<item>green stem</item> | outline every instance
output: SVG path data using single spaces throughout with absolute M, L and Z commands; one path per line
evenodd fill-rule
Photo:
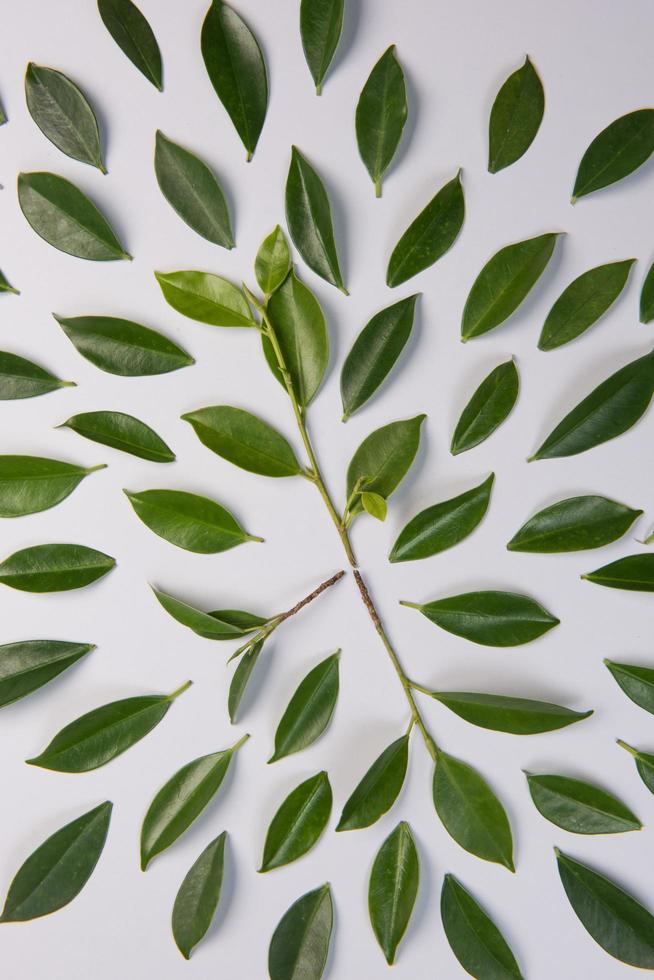
M 244 734 L 238 741 L 234 743 L 234 744 L 229 751 L 234 754 L 251 736 L 248 734 Z
M 638 750 L 634 748 L 627 743 L 620 739 L 616 739 L 616 743 L 622 748 L 629 752 L 634 757 L 638 755 Z
M 174 691 L 168 696 L 168 700 L 172 702 L 174 700 L 182 694 L 191 686 L 193 682 L 191 680 L 187 680 L 186 682 Z
M 413 689 L 419 692 L 428 696 L 433 696 L 435 692 L 431 689 L 424 686 L 416 682 L 410 680 L 410 684 Z

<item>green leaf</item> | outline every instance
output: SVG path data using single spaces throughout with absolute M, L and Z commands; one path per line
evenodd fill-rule
M 611 306 L 622 292 L 635 259 L 630 259 L 606 264 L 595 267 L 582 274 L 570 283 L 556 301 L 547 316 L 540 335 L 538 346 L 540 350 L 549 351 L 559 348 L 582 334 L 600 318 Z
M 60 176 L 47 172 L 19 173 L 18 180 L 18 198 L 20 207 L 26 219 L 34 231 L 48 243 L 61 251 L 80 258 L 97 261 L 108 261 L 132 258 L 123 248 L 104 216 L 91 200 L 72 183 Z
M 386 499 L 392 494 L 409 470 L 418 450 L 420 438 L 420 428 L 426 416 L 422 414 L 413 418 L 390 423 L 374 431 L 366 437 L 355 452 L 349 465 L 347 473 L 347 498 L 351 496 L 357 484 L 364 478 L 363 486 L 357 487 L 377 494 Z M 358 496 L 349 507 L 350 514 L 355 515 L 361 512 L 363 506 Z
M 336 831 L 343 831 L 361 829 L 372 825 L 392 807 L 402 788 L 407 770 L 409 741 L 408 735 L 404 735 L 389 745 L 372 764 L 345 803 Z
M 346 358 L 342 369 L 340 386 L 343 405 L 343 422 L 359 410 L 383 383 L 395 365 L 410 336 L 414 321 L 415 305 L 419 294 L 414 294 L 380 311 L 371 318 L 358 336 Z
M 355 123 L 357 142 L 360 156 L 374 184 L 376 196 L 381 197 L 381 179 L 388 168 L 398 148 L 408 113 L 406 88 L 403 71 L 395 55 L 395 45 L 391 45 L 374 66 L 361 92 L 356 110 Z
M 332 806 L 332 792 L 327 772 L 323 771 L 299 784 L 285 799 L 274 815 L 267 832 L 264 847 L 260 872 L 265 872 L 288 864 L 300 858 L 314 846 L 322 834 L 328 822 Z
M 344 0 L 301 0 L 300 9 L 300 34 L 305 58 L 316 87 L 316 94 L 321 95 L 322 83 L 331 63 L 342 32 L 344 9 Z
M 478 486 L 455 497 L 426 508 L 409 521 L 396 539 L 389 556 L 389 561 L 393 563 L 423 559 L 432 556 L 452 547 L 469 536 L 483 519 L 488 509 L 495 474 L 492 474 Z
M 538 638 L 561 622 L 536 601 L 524 595 L 502 591 L 477 591 L 449 597 L 422 605 L 404 601 L 400 604 L 417 609 L 433 623 L 453 634 L 483 645 L 503 647 L 520 645 Z
M 647 108 L 630 112 L 614 121 L 593 140 L 584 154 L 580 162 L 573 191 L 572 204 L 579 198 L 609 185 L 626 177 L 642 165 L 654 151 L 654 109 Z
M 115 559 L 101 552 L 82 545 L 56 543 L 33 546 L 17 551 L 0 563 L 0 583 L 22 591 L 38 593 L 66 591 L 83 587 L 104 576 L 115 567 Z
M 228 699 L 228 710 L 231 723 L 235 723 L 237 714 L 246 689 L 263 647 L 263 640 L 255 643 L 241 655 L 230 684 Z
M 163 719 L 174 699 L 191 685 L 187 683 L 170 695 L 156 695 L 138 696 L 111 702 L 84 714 L 61 729 L 39 755 L 27 760 L 27 764 L 54 771 L 76 773 L 86 772 L 101 767 L 121 754 L 144 737 Z
M 494 329 L 507 319 L 521 304 L 543 273 L 551 257 L 560 233 L 549 233 L 506 246 L 498 251 L 485 265 L 474 282 L 465 304 L 461 325 L 461 337 L 464 342 Z
M 0 708 L 8 705 L 30 694 L 53 679 L 95 649 L 95 645 L 63 641 L 37 639 L 0 645 Z
M 568 899 L 575 913 L 592 938 L 609 954 L 624 963 L 646 969 L 654 969 L 654 916 L 633 897 L 614 882 L 555 848 L 559 873 Z
M 494 922 L 455 876 L 448 873 L 444 878 L 441 894 L 441 917 L 446 937 L 454 954 L 465 971 L 478 980 L 523 980 L 519 966 L 509 946 Z
M 71 902 L 79 893 L 89 879 L 100 857 L 107 837 L 113 804 L 108 800 L 62 827 L 40 845 L 24 862 L 12 880 L 6 899 L 0 922 L 18 922 L 31 920 L 54 912 Z
M 544 113 L 545 99 L 542 83 L 528 55 L 523 65 L 509 76 L 502 85 L 496 97 L 491 110 L 489 126 L 489 152 L 488 169 L 490 173 L 496 173 L 514 163 L 524 155 L 531 145 L 540 127 Z
M 247 160 L 251 159 L 258 142 L 266 114 L 268 99 L 268 87 L 266 65 L 257 39 L 237 12 L 221 0 L 213 0 L 202 25 L 201 48 L 206 69 L 215 91 L 228 114 L 247 152 Z
M 645 324 L 650 322 L 654 317 L 654 263 L 652 263 L 646 275 L 642 285 L 640 297 L 639 312 L 640 322 Z
M 484 441 L 504 422 L 511 412 L 517 400 L 520 384 L 518 371 L 513 358 L 493 369 L 478 387 L 463 410 L 453 434 L 450 452 L 455 455 L 470 449 Z
M 605 659 L 604 662 L 615 680 L 626 695 L 640 707 L 654 714 L 654 668 L 617 662 Z
M 534 775 L 527 773 L 527 781 L 532 800 L 542 816 L 554 824 L 569 832 L 588 835 L 621 833 L 641 829 L 642 825 L 636 816 L 614 795 L 593 784 L 566 776 L 544 774 Z
M 246 542 L 264 540 L 246 533 L 230 512 L 212 499 L 188 492 L 160 489 L 132 493 L 124 491 L 137 515 L 147 527 L 172 544 L 189 551 L 202 554 L 214 554 L 226 551 Z
M 633 757 L 635 761 L 637 771 L 648 790 L 654 794 L 654 754 L 646 753 L 634 748 L 618 738 L 617 744 L 629 752 Z
M 201 442 L 216 454 L 245 470 L 262 475 L 278 478 L 301 475 L 303 471 L 290 445 L 284 437 L 262 420 L 246 411 L 229 406 L 213 406 L 187 413 L 181 418 L 190 423 Z
M 279 922 L 272 936 L 269 948 L 268 965 L 270 980 L 321 980 L 328 958 L 333 922 L 333 909 L 330 886 L 326 884 L 304 895 L 293 903 Z
M 299 406 L 306 408 L 319 389 L 329 362 L 329 338 L 325 317 L 318 301 L 310 289 L 297 278 L 292 269 L 282 285 L 274 291 L 267 305 L 267 318 L 273 330 L 290 376 Z M 274 375 L 284 387 L 285 383 L 278 367 L 276 354 L 268 337 L 262 333 L 263 350 L 267 361 Z
M 116 43 L 131 62 L 159 91 L 163 91 L 161 54 L 156 39 L 148 22 L 141 12 L 131 0 L 98 0 L 98 9 L 104 24 Z
M 53 315 L 80 354 L 100 369 L 115 375 L 135 377 L 163 374 L 194 364 L 194 359 L 180 347 L 158 332 L 132 321 L 108 316 L 86 316 L 66 318 Z
M 402 820 L 383 842 L 374 860 L 369 882 L 368 903 L 371 925 L 388 964 L 394 964 L 396 952 L 409 924 L 418 892 L 420 871 L 418 854 L 409 824 Z
M 20 291 L 11 285 L 4 275 L 0 269 L 0 293 L 6 292 L 11 293 L 15 295 L 19 295 Z
M 272 232 L 266 237 L 260 246 L 255 259 L 255 275 L 259 286 L 266 296 L 272 294 L 285 280 L 291 267 L 291 258 L 289 248 L 284 234 L 280 226 L 276 225 Z
M 219 902 L 223 879 L 225 845 L 228 833 L 224 831 L 206 846 L 187 873 L 176 895 L 172 916 L 172 930 L 175 943 L 185 959 L 189 959 L 193 950 L 204 937 L 211 925 Z
M 291 238 L 305 262 L 317 275 L 347 294 L 341 275 L 333 228 L 331 207 L 327 192 L 320 177 L 297 148 L 293 146 L 285 193 L 286 218 Z
M 654 592 L 654 554 L 637 554 L 624 557 L 581 576 L 585 580 L 611 588 L 633 591 Z
M 229 250 L 235 246 L 228 207 L 222 190 L 215 175 L 203 160 L 183 147 L 169 139 L 158 129 L 156 135 L 154 165 L 158 184 L 164 196 L 184 222 L 205 239 Z
M 382 522 L 387 518 L 387 504 L 385 498 L 378 494 L 367 491 L 363 491 L 360 496 L 362 507 L 369 515 Z
M 538 512 L 525 523 L 507 544 L 508 550 L 535 553 L 556 553 L 577 551 L 601 547 L 616 540 L 624 534 L 643 511 L 630 508 L 613 500 L 597 495 L 584 495 L 561 500 Z
M 201 756 L 180 768 L 163 786 L 156 794 L 145 815 L 141 831 L 140 844 L 141 870 L 145 870 L 154 857 L 169 847 L 186 831 L 205 809 L 217 793 L 228 771 L 233 755 L 249 736 L 245 735 L 229 749 Z
M 554 731 L 583 720 L 593 714 L 592 710 L 577 712 L 562 706 L 542 701 L 499 695 L 481 693 L 443 692 L 434 691 L 430 695 L 463 719 L 474 725 L 490 730 L 521 735 L 528 735 Z
M 465 214 L 465 205 L 460 170 L 455 177 L 444 185 L 412 222 L 398 241 L 389 259 L 386 276 L 386 282 L 389 287 L 396 287 L 431 266 L 451 248 L 461 231 Z
M 340 649 L 312 669 L 301 682 L 292 696 L 276 729 L 274 752 L 268 763 L 274 762 L 284 757 L 302 750 L 315 742 L 329 725 L 335 708 L 339 690 L 339 665 Z
M 63 422 L 58 428 L 68 428 L 88 439 L 143 459 L 160 463 L 173 462 L 176 457 L 170 448 L 156 432 L 137 418 L 121 412 L 103 411 L 80 413 Z
M 211 612 L 204 612 L 168 594 L 153 588 L 154 595 L 165 610 L 180 623 L 204 638 L 221 641 L 234 639 L 243 637 L 267 624 L 268 620 L 245 611 L 237 610 L 218 610 Z
M 646 411 L 654 392 L 654 351 L 625 365 L 600 384 L 563 418 L 530 459 L 546 459 L 575 455 L 617 437 L 632 427 Z
M 0 400 L 12 400 L 35 397 L 65 387 L 74 387 L 76 383 L 61 380 L 39 365 L 11 352 L 0 351 Z
M 466 763 L 440 751 L 436 761 L 433 782 L 433 800 L 436 811 L 448 832 L 461 847 L 480 858 L 503 865 L 511 871 L 515 870 L 513 859 L 513 841 L 508 817 L 502 805 L 490 787 L 478 772 Z
M 35 123 L 47 138 L 62 152 L 72 158 L 98 168 L 101 172 L 106 173 L 102 158 L 98 123 L 92 108 L 82 91 L 62 72 L 30 62 L 27 67 L 25 79 L 25 92 L 28 109 Z
M 241 290 L 225 279 L 216 275 L 199 271 L 187 270 L 167 273 L 155 272 L 155 276 L 160 286 L 165 299 L 174 310 L 187 317 L 200 322 L 216 326 L 229 327 L 255 327 L 250 308 Z
M 51 508 L 69 496 L 82 480 L 92 472 L 105 468 L 105 464 L 87 468 L 53 459 L 19 455 L 0 455 L 0 517 L 16 517 L 36 513 Z

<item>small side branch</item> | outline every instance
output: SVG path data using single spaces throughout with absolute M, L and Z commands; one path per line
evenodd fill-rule
M 280 614 L 277 618 L 280 623 L 293 616 L 310 603 L 325 591 L 331 587 L 344 577 L 345 571 L 341 570 L 330 578 L 323 582 L 309 594 L 284 613 Z

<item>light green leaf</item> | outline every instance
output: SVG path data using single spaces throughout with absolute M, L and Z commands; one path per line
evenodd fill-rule
M 212 499 L 188 492 L 160 489 L 132 493 L 124 491 L 139 518 L 155 533 L 176 546 L 201 554 L 213 554 L 223 552 L 246 542 L 264 540 L 246 533 L 230 512 Z
M 228 406 L 213 406 L 187 413 L 181 417 L 191 424 L 201 442 L 218 455 L 241 468 L 258 474 L 277 478 L 301 475 L 303 471 L 290 445 L 283 436 L 261 419 L 243 410 Z
M 160 463 L 174 462 L 176 456 L 155 431 L 138 419 L 121 412 L 98 411 L 77 414 L 61 424 L 58 428 L 68 428 L 93 441 L 147 460 Z
M 0 455 L 0 518 L 17 517 L 35 513 L 51 508 L 69 496 L 84 478 L 91 473 L 105 468 L 106 463 L 87 468 L 53 459 L 29 456 L 9 455 Z
M 226 279 L 216 275 L 199 271 L 188 270 L 167 273 L 155 272 L 155 276 L 160 286 L 165 299 L 178 313 L 197 321 L 215 326 L 230 327 L 255 327 L 250 308 L 242 292 Z

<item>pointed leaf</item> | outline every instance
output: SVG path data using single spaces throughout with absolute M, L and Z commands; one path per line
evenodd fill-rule
M 266 835 L 260 872 L 265 872 L 288 864 L 300 858 L 314 846 L 322 834 L 328 822 L 332 806 L 332 792 L 327 773 L 323 771 L 299 784 L 286 798 L 276 812 L 271 822 Z
M 523 65 L 509 76 L 500 88 L 492 107 L 489 126 L 489 154 L 488 169 L 490 173 L 496 173 L 514 163 L 524 155 L 531 145 L 539 129 L 543 117 L 545 101 L 542 83 L 528 55 Z
M 616 540 L 624 534 L 643 511 L 633 509 L 610 499 L 597 495 L 585 495 L 562 500 L 538 512 L 525 523 L 508 543 L 507 548 L 512 551 L 539 553 L 558 553 L 598 548 Z
M 441 916 L 446 937 L 454 954 L 465 971 L 478 980 L 523 980 L 520 969 L 510 948 L 494 922 L 453 874 L 445 874 L 441 895 Z
M 436 700 L 443 704 L 464 720 L 483 728 L 495 731 L 523 735 L 528 735 L 554 731 L 583 720 L 591 715 L 593 710 L 578 712 L 549 702 L 499 695 L 480 693 L 450 692 L 435 692 L 430 695 Z
M 585 152 L 579 165 L 574 187 L 572 201 L 609 185 L 629 175 L 646 161 L 654 150 L 654 109 L 646 108 L 629 113 L 615 120 L 601 132 L 591 143 Z
M 326 884 L 304 895 L 291 905 L 278 924 L 272 936 L 269 948 L 268 965 L 270 980 L 319 980 L 323 975 L 328 956 L 333 923 L 333 909 L 330 886 Z
M 418 450 L 421 426 L 426 416 L 422 414 L 413 418 L 390 423 L 372 432 L 361 444 L 355 452 L 349 465 L 347 473 L 347 498 L 351 496 L 358 482 L 365 477 L 363 484 L 357 488 L 378 494 L 386 499 L 392 494 L 409 470 Z M 356 499 L 349 508 L 351 514 L 361 513 L 362 508 L 361 499 Z
M 646 275 L 642 285 L 640 297 L 639 312 L 640 322 L 645 324 L 650 322 L 654 317 L 654 263 L 652 263 Z
M 199 271 L 187 270 L 167 273 L 155 272 L 155 276 L 160 286 L 165 299 L 176 311 L 187 317 L 200 322 L 216 326 L 229 327 L 255 327 L 250 308 L 242 292 L 226 279 L 216 275 Z
M 35 513 L 51 508 L 69 496 L 82 480 L 91 473 L 104 468 L 105 464 L 93 467 L 86 468 L 54 459 L 19 455 L 0 455 L 0 517 L 16 517 Z
M 654 554 L 637 554 L 623 557 L 581 577 L 586 580 L 601 585 L 617 589 L 633 591 L 654 592 Z
M 47 138 L 62 152 L 72 158 L 98 168 L 104 173 L 98 123 L 92 108 L 82 91 L 62 72 L 30 62 L 27 68 L 25 79 L 25 92 L 28 109 L 35 123 Z
M 0 269 L 0 293 L 6 292 L 11 293 L 15 295 L 19 295 L 20 291 L 11 285 L 4 275 Z
M 451 453 L 455 455 L 470 449 L 484 441 L 504 422 L 511 412 L 517 400 L 520 382 L 516 364 L 512 358 L 493 369 L 476 390 L 462 412 L 453 434 L 451 445 Z
M 367 491 L 363 491 L 360 496 L 361 503 L 363 508 L 369 515 L 382 522 L 387 518 L 387 504 L 385 498 L 378 494 Z
M 409 824 L 402 820 L 382 844 L 375 858 L 370 877 L 368 898 L 369 914 L 373 930 L 389 966 L 394 963 L 397 949 L 407 929 L 418 892 L 420 872 L 418 855 Z
M 654 714 L 654 668 L 605 660 L 605 664 L 616 681 L 625 694 L 636 704 L 647 711 Z
M 100 369 L 112 374 L 131 377 L 163 374 L 194 364 L 194 360 L 186 351 L 158 332 L 132 321 L 108 316 L 86 316 L 65 318 L 54 315 L 57 321 L 80 354 Z
M 301 0 L 300 9 L 300 30 L 302 45 L 306 61 L 316 87 L 316 94 L 320 95 L 323 80 L 328 70 L 339 42 L 342 30 L 344 11 L 344 0 Z
M 654 754 L 644 752 L 630 746 L 626 743 L 618 739 L 617 741 L 620 746 L 625 749 L 633 756 L 638 774 L 649 791 L 654 795 Z
M 61 388 L 74 386 L 74 382 L 65 381 L 61 380 L 39 365 L 11 352 L 0 351 L 0 400 L 12 400 L 35 397 Z
M 228 406 L 213 406 L 185 414 L 181 417 L 191 424 L 201 442 L 218 455 L 243 469 L 262 475 L 279 478 L 300 475 L 302 471 L 292 448 L 285 438 L 264 421 L 246 411 Z
M 263 648 L 263 641 L 258 641 L 243 653 L 239 660 L 230 684 L 228 699 L 228 711 L 231 723 L 235 723 L 239 707 L 256 664 Z
M 406 88 L 403 71 L 395 55 L 395 45 L 390 45 L 373 68 L 363 88 L 357 105 L 355 119 L 357 142 L 360 156 L 375 186 L 376 196 L 381 196 L 381 179 L 388 168 L 398 148 L 408 113 Z
M 281 228 L 278 224 L 264 240 L 259 248 L 255 260 L 255 275 L 259 286 L 266 296 L 272 294 L 285 280 L 291 267 L 291 257 L 287 241 Z
M 174 462 L 176 456 L 155 431 L 137 418 L 121 412 L 98 411 L 78 414 L 61 424 L 58 428 L 68 428 L 88 439 L 143 459 L 160 463 Z
M 598 266 L 587 271 L 570 283 L 556 301 L 548 314 L 542 329 L 538 344 L 539 350 L 548 351 L 556 349 L 576 338 L 587 330 L 608 310 L 622 292 L 635 259 L 630 259 Z
M 227 834 L 225 830 L 206 846 L 187 873 L 177 893 L 174 904 L 171 923 L 174 940 L 182 955 L 188 960 L 194 948 L 204 937 L 212 923 L 219 903 L 224 871 L 224 856 Z
M 204 638 L 221 641 L 240 638 L 266 625 L 267 620 L 248 612 L 237 610 L 219 610 L 212 612 L 205 612 L 161 591 L 153 589 L 154 595 L 165 610 L 180 623 Z
M 339 690 L 339 650 L 321 662 L 308 673 L 296 689 L 280 721 L 275 734 L 275 748 L 270 763 L 297 752 L 313 744 L 329 725 L 335 708 Z
M 642 825 L 636 816 L 614 795 L 593 784 L 566 776 L 542 774 L 535 775 L 527 774 L 528 787 L 535 806 L 546 819 L 565 830 L 579 834 L 613 834 L 642 829 Z
M 56 543 L 33 546 L 17 551 L 0 563 L 0 583 L 22 591 L 38 593 L 65 591 L 84 587 L 102 577 L 112 570 L 116 564 L 115 559 L 101 552 L 82 545 Z
M 373 763 L 358 784 L 344 805 L 336 831 L 342 831 L 360 829 L 370 826 L 392 807 L 402 788 L 407 770 L 408 758 L 409 737 L 404 735 L 389 745 Z
M 467 593 L 433 601 L 423 605 L 405 602 L 400 604 L 416 608 L 432 622 L 449 632 L 483 645 L 503 647 L 521 645 L 537 638 L 561 622 L 537 602 L 529 597 L 519 594 L 491 590 Z
M 131 0 L 98 0 L 98 10 L 105 26 L 117 44 L 132 63 L 159 91 L 163 91 L 161 54 L 156 39 L 146 18 Z
M 56 677 L 94 649 L 96 645 L 54 640 L 26 640 L 0 646 L 0 708 L 8 705 L 30 694 Z

